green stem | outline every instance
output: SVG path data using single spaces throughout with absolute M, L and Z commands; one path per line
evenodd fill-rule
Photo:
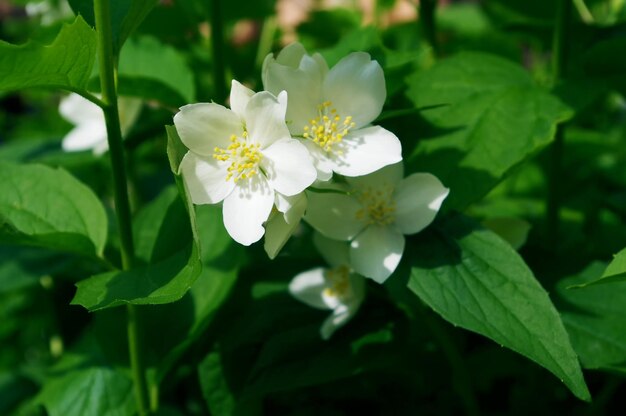
M 215 93 L 216 94 L 215 101 L 222 104 L 226 102 L 227 93 L 225 67 L 224 56 L 224 32 L 221 7 L 221 0 L 211 0 L 210 3 L 211 8 L 210 13 L 211 35 L 213 66 L 213 77 Z
M 134 256 L 134 249 L 130 208 L 126 178 L 126 170 L 117 101 L 116 82 L 116 58 L 113 51 L 110 6 L 110 0 L 94 0 L 94 10 L 98 40 L 98 55 L 102 95 L 101 102 L 105 118 L 114 185 L 114 195 L 116 214 L 120 237 L 122 264 L 124 271 L 132 268 Z M 129 353 L 134 382 L 138 413 L 142 415 L 147 414 L 147 393 L 144 370 L 140 358 L 140 334 L 137 312 L 133 305 L 128 305 L 128 321 Z
M 562 164 L 564 148 L 564 125 L 559 124 L 556 131 L 555 140 L 551 148 L 550 160 L 549 187 L 547 199 L 547 222 L 549 239 L 551 247 L 556 247 L 560 225 L 561 192 L 560 194 L 561 182 Z M 552 56 L 552 75 L 553 85 L 557 85 L 562 79 L 565 73 L 567 60 L 567 50 L 570 26 L 570 18 L 572 7 L 572 0 L 559 0 L 553 37 Z
M 436 35 L 436 17 L 435 17 L 437 5 L 437 0 L 420 0 L 419 7 L 419 19 L 424 37 L 431 47 L 435 56 L 439 55 L 439 47 Z

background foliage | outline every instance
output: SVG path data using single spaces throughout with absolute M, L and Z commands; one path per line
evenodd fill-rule
M 120 242 L 115 222 L 110 163 L 90 152 L 65 153 L 59 144 L 71 126 L 58 115 L 58 100 L 69 91 L 99 93 L 92 1 L 69 0 L 75 15 L 50 22 L 41 16 L 26 16 L 22 1 L 0 1 L 0 332 L 0 415 L 123 415 L 136 413 L 122 304 L 136 304 L 143 326 L 141 339 L 151 402 L 163 415 L 348 414 L 614 414 L 625 387 L 626 331 L 623 316 L 626 293 L 626 225 L 626 2 L 619 0 L 566 0 L 407 1 L 339 2 L 256 1 L 140 0 L 112 3 L 114 49 L 119 52 L 118 94 L 144 99 L 141 116 L 125 139 L 137 262 L 133 270 L 118 271 Z M 378 122 L 401 138 L 407 172 L 432 172 L 452 191 L 434 225 L 408 240 L 402 265 L 383 287 L 368 281 L 367 297 L 355 319 L 326 342 L 317 333 L 326 313 L 307 308 L 288 295 L 287 286 L 294 274 L 324 264 L 311 243 L 311 229 L 303 226 L 275 261 L 268 260 L 260 244 L 245 249 L 233 242 L 223 228 L 219 207 L 191 206 L 176 171 L 184 150 L 171 124 L 178 107 L 190 102 L 223 102 L 231 77 L 261 91 L 260 68 L 264 57 L 294 38 L 323 55 L 331 65 L 351 51 L 366 51 L 384 67 L 388 100 Z M 531 226 L 526 243 L 516 253 L 499 229 L 482 226 L 503 219 L 523 219 Z

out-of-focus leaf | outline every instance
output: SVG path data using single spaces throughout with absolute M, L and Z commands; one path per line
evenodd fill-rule
M 154 6 L 158 3 L 158 0 L 126 0 L 124 1 L 112 1 L 110 5 L 111 21 L 113 42 L 115 53 L 120 50 L 125 41 L 134 30 L 143 20 Z M 93 0 L 67 0 L 76 14 L 81 14 L 91 26 L 95 27 L 94 9 Z
M 557 293 L 564 302 L 559 305 L 562 318 L 569 333 L 572 344 L 579 355 L 583 366 L 587 368 L 609 368 L 615 365 L 620 365 L 626 363 L 626 321 L 624 315 L 626 300 L 626 284 L 616 285 L 598 285 L 580 290 L 568 288 L 574 285 L 584 285 L 588 282 L 594 282 L 605 271 L 605 263 L 595 262 L 582 271 L 579 275 L 561 280 L 557 286 Z
M 160 43 L 157 39 L 150 37 L 141 37 L 137 39 L 131 39 L 124 45 L 120 56 L 118 74 L 118 91 L 121 96 L 129 96 L 140 97 L 147 100 L 156 100 L 164 104 L 175 108 L 195 101 L 195 89 L 193 75 L 182 56 L 174 48 Z M 99 90 L 99 78 L 93 78 L 90 82 L 90 89 Z
M 53 367 L 36 399 L 40 403 L 44 406 L 50 416 L 69 416 L 100 415 L 123 416 L 134 414 L 135 410 L 135 403 L 131 377 L 126 371 L 113 367 L 104 356 L 99 346 L 89 332 L 81 340 L 75 351 L 67 352 L 61 361 Z
M 498 343 L 526 356 L 549 370 L 565 383 L 576 396 L 584 400 L 590 399 L 577 357 L 572 347 L 560 317 L 545 291 L 534 277 L 531 271 L 521 258 L 511 247 L 492 232 L 482 228 L 465 217 L 457 216 L 445 223 L 441 230 L 432 230 L 414 246 L 408 249 L 404 256 L 410 256 L 412 266 L 408 286 L 418 297 L 449 322 L 489 337 Z
M 41 45 L 33 42 L 19 46 L 13 45 L 0 41 L 0 91 L 9 91 L 34 87 L 50 87 L 71 90 L 83 90 L 88 80 L 95 62 L 96 52 L 96 34 L 79 15 L 72 24 L 63 26 L 53 43 L 47 46 Z
M 420 141 L 415 150 L 406 160 L 409 171 L 420 171 L 434 173 L 451 191 L 443 205 L 449 209 L 462 209 L 481 198 L 499 182 L 513 168 L 540 150 L 553 140 L 557 124 L 571 116 L 571 111 L 556 98 L 534 85 L 530 75 L 520 66 L 509 61 L 487 54 L 463 53 L 440 62 L 427 71 L 414 74 L 408 79 L 409 87 L 408 96 L 418 108 L 438 104 L 449 104 L 420 114 L 435 128 L 434 137 Z
M 96 196 L 89 188 L 61 169 L 54 169 L 41 165 L 18 165 L 0 162 L 0 242 L 11 244 L 37 246 L 73 252 L 89 256 L 101 256 L 106 241 L 107 231 L 107 218 L 104 208 Z
M 626 288 L 626 284 L 623 284 L 626 280 L 626 248 L 614 255 L 614 259 L 609 264 L 604 272 L 599 278 L 585 281 L 584 283 L 576 284 L 571 287 L 576 288 L 584 288 L 589 286 L 593 286 L 601 284 L 614 283 L 622 283 L 624 287 Z
M 626 49 L 626 39 L 622 36 L 607 39 L 596 44 L 587 51 L 585 53 L 582 58 L 583 65 L 586 75 L 607 84 L 623 93 L 626 93 L 626 78 L 624 75 L 626 72 L 626 55 L 624 52 Z

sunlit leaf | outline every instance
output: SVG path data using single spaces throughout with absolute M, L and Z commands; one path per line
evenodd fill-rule
M 42 165 L 17 165 L 0 162 L 0 241 L 10 244 L 38 246 L 78 253 L 90 256 L 101 256 L 106 241 L 107 231 L 107 218 L 103 207 L 99 200 L 89 188 L 63 170 L 50 168 Z
M 96 275 L 77 283 L 77 292 L 71 304 L 80 304 L 91 311 L 126 304 L 160 304 L 178 301 L 190 289 L 200 272 L 201 267 L 198 247 L 192 236 L 188 211 L 175 189 L 168 188 L 138 216 L 134 229 L 138 242 L 137 252 L 138 262 L 137 267 L 126 271 L 115 271 Z
M 556 98 L 534 85 L 532 78 L 522 67 L 514 63 L 492 55 L 475 53 L 463 53 L 442 61 L 427 71 L 414 74 L 408 79 L 409 87 L 408 96 L 418 108 L 438 104 L 450 104 L 420 114 L 433 125 L 433 137 L 421 140 L 413 153 L 406 160 L 410 171 L 429 172 L 436 175 L 451 191 L 443 206 L 460 210 L 481 198 L 490 190 L 512 169 L 547 145 L 553 140 L 557 124 L 571 116 L 571 111 Z
M 482 228 L 469 219 L 459 216 L 448 221 L 440 230 L 432 231 L 404 254 L 411 257 L 412 266 L 408 286 L 424 302 L 451 323 L 484 335 L 498 343 L 526 356 L 549 370 L 565 383 L 577 397 L 586 400 L 590 398 L 578 361 L 560 317 L 546 292 L 537 281 L 530 270 L 521 258 L 511 247 L 492 232 Z
M 96 54 L 96 34 L 79 15 L 72 24 L 63 26 L 55 40 L 49 45 L 45 46 L 32 42 L 19 46 L 13 45 L 0 41 L 0 90 L 15 90 L 34 87 L 51 87 L 72 90 L 79 90 L 84 89 L 94 66 Z

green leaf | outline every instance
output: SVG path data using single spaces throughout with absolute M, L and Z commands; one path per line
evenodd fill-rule
M 135 410 L 135 405 L 132 382 L 128 374 L 122 370 L 115 368 L 108 363 L 95 339 L 89 334 L 82 338 L 77 350 L 65 354 L 60 362 L 52 368 L 52 372 L 44 384 L 36 399 L 39 403 L 43 404 L 50 416 L 78 416 L 91 415 L 124 416 L 134 414 Z
M 16 165 L 0 161 L 0 241 L 8 244 L 37 246 L 77 253 L 89 256 L 102 256 L 107 236 L 107 219 L 105 211 L 99 200 L 91 190 L 65 171 L 40 165 Z
M 546 292 L 537 281 L 525 263 L 511 247 L 493 233 L 484 229 L 465 217 L 457 216 L 445 223 L 440 231 L 430 231 L 404 254 L 413 260 L 408 286 L 424 302 L 451 323 L 486 336 L 498 343 L 526 356 L 549 370 L 565 383 L 576 396 L 584 400 L 591 400 L 577 358 L 559 315 Z
M 592 264 L 583 271 L 579 275 L 561 280 L 557 286 L 557 293 L 564 301 L 559 308 L 570 337 L 572 344 L 579 355 L 583 366 L 587 368 L 607 368 L 626 363 L 626 320 L 624 320 L 624 306 L 626 302 L 626 285 L 600 285 L 581 290 L 572 290 L 567 288 L 573 285 L 583 285 L 588 282 L 593 282 L 602 274 L 605 268 L 605 264 L 597 262 Z
M 513 168 L 553 141 L 557 123 L 566 120 L 572 112 L 556 98 L 534 85 L 530 75 L 519 65 L 491 55 L 475 53 L 463 53 L 440 62 L 428 71 L 416 73 L 408 78 L 409 90 L 407 95 L 418 108 L 439 104 L 450 105 L 423 112 L 422 116 L 433 125 L 435 137 L 419 142 L 415 150 L 405 161 L 410 171 L 430 172 L 437 176 L 451 191 L 444 204 L 448 209 L 462 210 L 471 203 L 477 201 L 493 188 Z
M 9 91 L 34 87 L 49 87 L 66 89 L 75 91 L 84 89 L 93 69 L 96 55 L 96 34 L 79 15 L 72 24 L 63 26 L 53 43 L 47 46 L 41 45 L 33 42 L 18 46 L 0 41 L 0 91 Z
M 111 21 L 113 37 L 114 53 L 118 52 L 128 37 L 139 25 L 158 2 L 158 0 L 127 0 L 123 1 L 111 1 Z M 67 0 L 76 14 L 81 14 L 91 26 L 95 28 L 95 24 L 93 0 Z
M 600 278 L 578 284 L 571 285 L 571 288 L 584 288 L 601 284 L 622 282 L 626 281 L 626 248 L 615 255 L 613 260 L 609 264 Z
M 77 283 L 77 292 L 71 304 L 80 304 L 91 311 L 127 304 L 162 304 L 180 300 L 193 284 L 200 272 L 201 267 L 198 247 L 191 231 L 188 211 L 184 203 L 173 188 L 168 188 L 138 216 L 133 232 L 137 238 L 137 258 L 145 265 L 126 271 L 117 271 L 96 275 Z

